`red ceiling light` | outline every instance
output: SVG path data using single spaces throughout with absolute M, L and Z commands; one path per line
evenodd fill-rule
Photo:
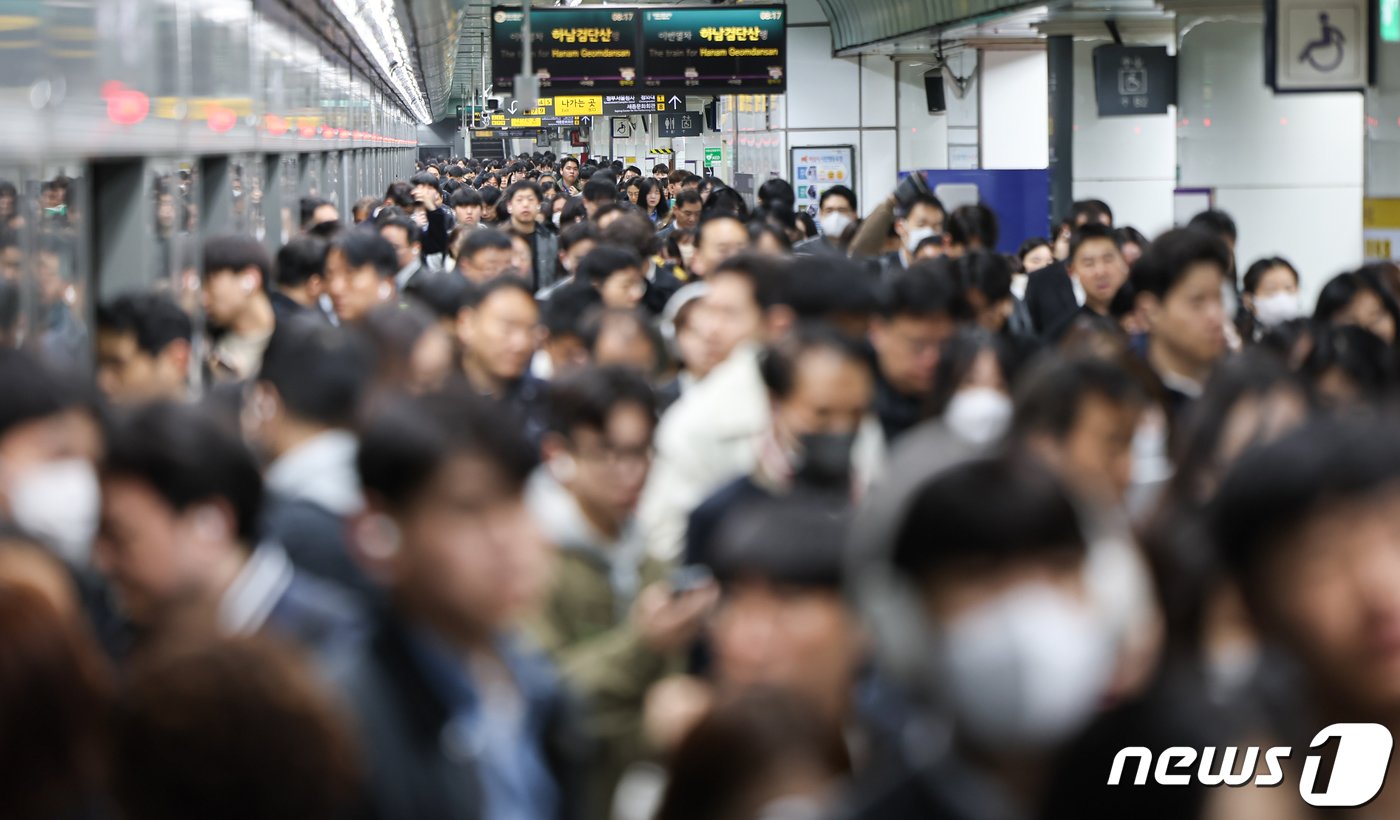
M 129 126 L 141 122 L 148 116 L 150 109 L 150 99 L 147 95 L 118 81 L 107 81 L 101 88 L 101 96 L 106 102 L 108 119 L 118 125 Z
M 216 133 L 224 133 L 230 131 L 237 123 L 238 115 L 233 109 L 222 106 L 210 105 L 206 111 L 206 118 L 209 128 Z

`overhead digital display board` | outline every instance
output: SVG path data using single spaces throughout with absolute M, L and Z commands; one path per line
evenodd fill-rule
M 786 89 L 786 10 L 779 6 L 740 6 L 717 8 L 676 8 L 646 9 L 642 11 L 642 87 L 647 90 L 668 89 L 715 93 L 781 93 Z
M 638 11 L 633 8 L 593 7 L 580 8 L 535 9 L 531 11 L 531 38 L 533 42 L 533 69 L 540 79 L 540 91 L 568 92 L 587 89 L 601 91 L 638 88 Z M 493 84 L 499 89 L 513 88 L 514 77 L 521 72 L 523 61 L 522 35 L 524 18 L 522 8 L 495 7 L 492 11 L 492 62 Z

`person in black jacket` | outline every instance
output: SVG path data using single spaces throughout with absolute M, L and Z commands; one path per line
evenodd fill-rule
M 425 208 L 426 220 L 421 239 L 421 251 L 423 261 L 435 269 L 442 269 L 449 249 L 448 235 L 455 226 L 455 218 L 453 211 L 444 206 L 441 191 L 436 177 L 427 173 L 420 173 L 411 178 L 414 199 Z
M 379 611 L 372 640 L 334 665 L 333 673 L 351 707 L 369 762 L 368 794 L 361 804 L 365 816 L 386 820 L 509 818 L 540 820 L 575 817 L 585 803 L 579 776 L 588 753 L 575 726 L 575 713 L 551 664 L 514 637 L 519 620 L 535 606 L 549 581 L 548 546 L 527 513 L 522 492 L 536 461 L 534 451 L 500 409 L 460 388 L 422 398 L 387 398 L 363 429 L 357 465 L 369 507 L 357 533 L 362 555 L 388 588 L 388 604 Z
M 1074 313 L 1080 305 L 1083 297 L 1077 290 L 1064 262 L 1057 261 L 1029 276 L 1024 300 L 1036 333 L 1044 336 L 1068 315 Z M 1091 222 L 1096 222 L 1111 229 L 1113 225 L 1113 214 L 1106 204 L 1097 200 L 1087 200 L 1074 203 L 1071 219 L 1076 229 Z

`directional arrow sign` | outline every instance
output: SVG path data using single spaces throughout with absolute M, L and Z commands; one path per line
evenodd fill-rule
M 677 95 L 673 95 L 668 99 L 668 103 L 674 108 L 678 108 L 683 101 Z
M 509 107 L 509 113 L 514 114 L 518 111 L 518 101 L 512 100 Z

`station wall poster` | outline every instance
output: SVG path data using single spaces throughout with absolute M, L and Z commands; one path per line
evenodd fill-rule
M 796 194 L 796 209 L 817 216 L 821 193 L 836 185 L 843 185 L 855 192 L 855 147 L 851 145 L 832 146 L 795 146 L 790 148 L 790 178 Z

